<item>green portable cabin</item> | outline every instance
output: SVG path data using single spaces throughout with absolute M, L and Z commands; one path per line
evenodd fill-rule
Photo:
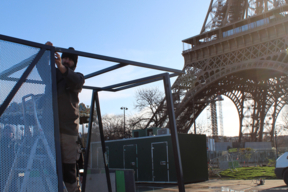
M 107 141 L 105 141 L 109 168 L 118 169 L 133 169 L 135 172 L 135 179 L 136 183 L 177 183 L 177 179 L 171 137 L 170 135 L 162 135 L 142 137 L 126 139 Z M 181 156 L 183 172 L 184 182 L 189 183 L 204 181 L 208 180 L 208 172 L 206 146 L 206 135 L 178 134 L 179 144 Z M 98 163 L 98 155 L 101 149 L 99 143 L 91 143 L 91 158 L 92 168 L 99 168 L 100 163 Z
M 152 127 L 150 128 L 144 129 L 132 130 L 132 137 L 136 138 L 139 137 L 151 136 L 158 135 L 157 132 L 159 130 L 161 130 L 161 128 L 156 127 Z

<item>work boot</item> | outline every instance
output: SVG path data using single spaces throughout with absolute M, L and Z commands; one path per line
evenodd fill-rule
M 72 184 L 68 183 L 65 183 L 66 187 L 68 192 L 81 192 L 81 189 L 77 181 L 76 182 Z

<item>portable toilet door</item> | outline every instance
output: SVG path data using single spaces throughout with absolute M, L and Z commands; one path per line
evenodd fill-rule
M 130 144 L 128 145 L 123 145 L 123 168 L 126 169 L 133 169 L 135 173 L 135 181 L 138 181 L 138 165 L 137 148 L 137 144 Z
M 168 149 L 168 142 L 166 141 L 162 142 L 157 142 L 151 143 L 151 148 L 152 166 L 152 181 L 157 182 L 169 182 L 169 168 Z

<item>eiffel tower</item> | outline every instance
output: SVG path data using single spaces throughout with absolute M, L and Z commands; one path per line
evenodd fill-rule
M 262 141 L 265 134 L 273 141 L 276 120 L 281 110 L 287 102 L 287 91 L 288 57 L 287 53 L 288 43 L 288 0 L 211 0 L 209 8 L 202 28 L 199 35 L 183 40 L 184 51 L 182 53 L 185 61 L 183 70 L 186 72 L 177 78 L 172 88 L 177 126 L 179 132 L 187 133 L 190 129 L 194 122 L 194 118 L 197 118 L 207 105 L 216 98 L 218 94 L 227 96 L 235 105 L 237 109 L 239 117 L 239 142 L 244 141 Z M 167 115 L 163 109 L 157 111 L 162 113 L 162 118 L 158 126 L 166 127 L 167 123 Z M 213 134 L 218 134 L 218 131 L 213 130 Z M 160 106 L 165 107 L 165 103 Z

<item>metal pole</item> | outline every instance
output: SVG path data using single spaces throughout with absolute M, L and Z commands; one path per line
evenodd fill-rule
M 193 116 L 194 124 L 193 122 L 194 126 L 194 134 L 196 134 L 196 122 L 195 109 L 195 95 L 196 91 L 194 90 L 193 89 L 194 94 L 193 95 Z
M 124 107 L 119 108 L 124 111 L 124 139 L 126 137 L 125 126 L 125 110 L 128 110 L 128 108 Z
M 104 162 L 105 169 L 107 182 L 108 191 L 111 192 L 112 192 L 111 182 L 110 178 L 110 174 L 108 166 L 108 162 L 106 150 L 104 134 L 102 120 L 100 106 L 98 94 L 98 92 L 96 92 L 95 95 L 96 107 L 98 119 L 99 125 L 99 129 L 101 140 L 102 150 Z
M 275 128 L 275 141 L 276 155 L 276 161 L 278 157 L 277 141 L 277 132 Z
M 52 104 L 54 123 L 54 134 L 55 142 L 56 162 L 58 178 L 58 190 L 59 192 L 63 192 L 63 181 L 62 162 L 61 147 L 60 136 L 59 121 L 58 108 L 57 91 L 56 72 L 55 63 L 55 59 L 54 57 L 55 51 L 54 47 L 51 47 L 50 56 L 51 73 L 52 93 Z
M 185 192 L 184 182 L 183 175 L 182 165 L 181 156 L 179 145 L 177 130 L 175 116 L 174 111 L 174 107 L 172 97 L 170 81 L 169 74 L 167 73 L 165 73 L 163 78 L 165 91 L 166 100 L 167 104 L 167 108 L 169 117 L 169 126 L 171 133 L 171 137 L 173 148 L 175 165 L 176 169 L 178 184 L 178 186 L 179 192 Z
M 193 116 L 194 124 L 193 122 L 194 126 L 194 134 L 196 134 L 196 122 L 195 109 L 195 103 L 194 99 L 195 95 L 195 91 L 194 90 L 193 101 Z
M 84 170 L 82 186 L 82 191 L 85 192 L 86 186 L 86 182 L 88 167 L 88 163 L 90 148 L 91 137 L 92 131 L 92 125 L 95 105 L 94 103 L 96 95 L 95 90 L 93 90 L 92 95 L 90 108 L 90 112 L 89 123 L 87 136 L 86 145 L 85 153 L 84 164 Z
M 83 146 L 85 144 L 84 141 L 85 143 L 84 136 L 84 131 L 85 123 L 82 123 L 82 136 L 81 134 L 82 138 L 82 140 Z
M 124 110 L 124 139 L 126 134 L 125 133 L 125 107 Z

